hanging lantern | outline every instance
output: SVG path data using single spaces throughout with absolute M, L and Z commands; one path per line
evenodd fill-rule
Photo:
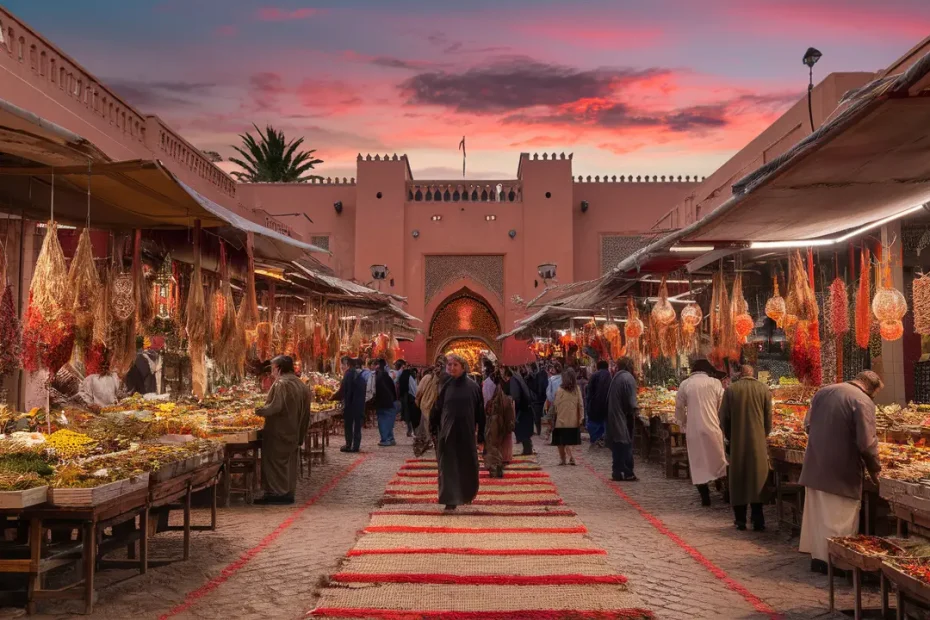
M 898 320 L 891 321 L 882 321 L 880 324 L 880 334 L 883 340 L 890 341 L 894 341 L 900 339 L 903 335 L 904 330 L 902 321 Z
M 633 339 L 641 337 L 644 332 L 644 324 L 637 316 L 629 319 L 625 327 L 625 334 L 628 339 Z
M 782 328 L 787 314 L 785 300 L 780 295 L 777 277 L 773 278 L 774 288 L 773 296 L 767 300 L 765 307 L 765 314 L 776 323 L 777 327 Z
M 681 313 L 681 318 L 682 328 L 687 331 L 694 331 L 701 322 L 703 318 L 703 313 L 700 307 L 697 303 L 692 302 L 683 309 Z
M 753 330 L 755 326 L 752 317 L 747 312 L 736 316 L 734 320 L 734 329 L 739 339 L 740 344 L 745 344 L 749 335 Z
M 900 321 L 907 312 L 907 304 L 905 296 L 895 288 L 883 287 L 876 292 L 871 305 L 873 313 L 878 320 L 882 322 Z
M 660 286 L 659 298 L 652 310 L 652 317 L 659 326 L 666 327 L 672 324 L 676 319 L 676 314 L 674 309 L 668 298 L 668 294 L 666 280 L 665 276 L 663 276 Z

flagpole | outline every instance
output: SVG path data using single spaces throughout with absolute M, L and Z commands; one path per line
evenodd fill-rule
M 459 150 L 461 150 L 463 154 L 463 179 L 465 178 L 466 164 L 466 156 L 465 139 L 465 135 L 460 142 L 459 146 Z

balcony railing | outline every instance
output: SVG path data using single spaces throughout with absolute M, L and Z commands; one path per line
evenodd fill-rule
M 522 202 L 522 183 L 518 181 L 488 181 L 459 183 L 446 181 L 426 182 L 407 182 L 407 195 L 408 201 L 417 202 Z
M 146 119 L 151 123 L 150 130 L 152 137 L 158 136 L 155 143 L 148 145 L 151 150 L 160 154 L 186 169 L 191 173 L 210 183 L 219 191 L 231 197 L 236 197 L 236 184 L 234 180 L 218 167 L 199 150 L 190 144 L 169 127 L 159 118 L 155 116 L 150 116 Z
M 12 71 L 71 111 L 90 113 L 102 121 L 98 126 L 108 123 L 107 133 L 121 140 L 129 140 L 144 144 L 146 123 L 144 117 L 70 58 L 4 9 L 0 7 L 0 30 L 2 34 L 0 46 L 0 63 L 8 66 Z

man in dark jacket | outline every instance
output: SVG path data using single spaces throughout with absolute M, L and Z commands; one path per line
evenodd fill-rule
M 339 449 L 343 452 L 359 452 L 361 439 L 361 432 L 364 421 L 365 409 L 366 383 L 358 368 L 358 361 L 344 355 L 341 361 L 344 374 L 339 390 L 332 396 L 332 400 L 343 402 L 343 411 L 346 445 Z
M 531 403 L 532 395 L 521 375 L 508 366 L 504 371 L 504 391 L 513 400 L 516 413 L 516 424 L 515 433 L 516 441 L 523 444 L 523 455 L 533 455 L 533 449 L 532 438 L 534 426 L 534 413 Z
M 529 375 L 531 382 L 529 386 L 532 400 L 530 405 L 533 413 L 536 434 L 542 435 L 542 420 L 544 413 L 546 398 L 546 393 L 549 383 L 549 377 L 545 367 L 532 363 L 530 367 L 531 372 Z
M 385 447 L 397 445 L 394 436 L 394 430 L 397 414 L 395 405 L 397 398 L 395 383 L 386 369 L 387 365 L 385 359 L 378 359 L 375 380 L 375 394 L 374 401 L 380 437 L 379 446 Z
M 633 431 L 635 418 L 638 414 L 637 391 L 636 381 L 633 375 L 633 364 L 631 358 L 625 357 L 617 361 L 618 371 L 611 381 L 609 389 L 606 436 L 613 452 L 612 479 L 616 481 L 636 481 L 633 460 Z
M 607 360 L 602 360 L 597 363 L 597 370 L 591 377 L 587 386 L 587 396 L 588 428 L 591 443 L 603 446 L 608 412 L 608 398 L 611 382 L 611 377 Z

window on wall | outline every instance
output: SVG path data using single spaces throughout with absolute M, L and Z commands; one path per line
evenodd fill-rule
M 315 235 L 310 237 L 310 243 L 315 246 L 330 251 L 330 235 Z

